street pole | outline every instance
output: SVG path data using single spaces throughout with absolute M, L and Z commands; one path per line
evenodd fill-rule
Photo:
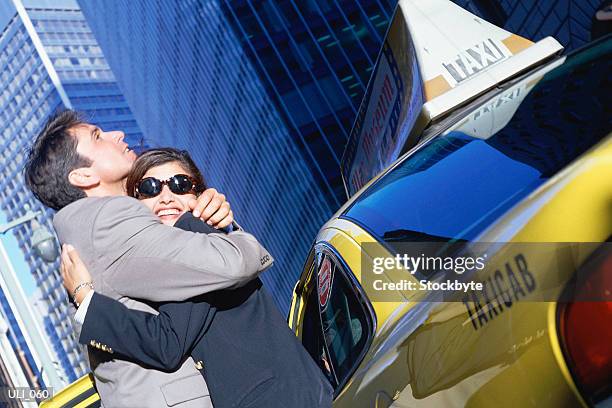
M 0 225 L 0 235 L 4 234 L 10 230 L 35 218 L 42 214 L 40 210 L 35 212 L 28 210 L 25 215 L 10 222 L 4 225 Z
M 47 387 L 58 391 L 66 385 L 66 381 L 55 368 L 56 359 L 55 354 L 48 343 L 42 340 L 45 330 L 34 316 L 33 309 L 20 284 L 15 271 L 3 244 L 0 241 L 0 285 L 5 293 L 9 306 L 15 312 L 15 317 L 20 324 L 25 339 Z M 28 210 L 25 215 L 5 224 L 0 226 L 0 236 L 16 227 L 33 220 L 37 224 L 36 218 L 43 212 Z M 42 231 L 39 224 L 35 229 L 33 236 L 40 232 L 49 238 L 45 240 L 54 239 L 48 231 Z M 41 256 L 49 261 L 51 257 Z M 12 300 L 16 299 L 21 301 Z

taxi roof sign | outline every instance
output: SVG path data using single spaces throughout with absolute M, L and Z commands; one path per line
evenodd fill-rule
M 443 117 L 457 107 L 474 99 L 501 83 L 539 64 L 562 51 L 563 47 L 554 38 L 548 37 L 535 43 L 496 26 L 472 14 L 448 0 L 400 0 L 351 132 L 342 160 L 342 174 L 348 196 L 352 195 L 380 172 L 394 162 L 405 148 L 416 145 L 422 132 L 430 123 Z

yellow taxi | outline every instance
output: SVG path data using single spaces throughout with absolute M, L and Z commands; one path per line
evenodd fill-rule
M 612 66 L 612 36 L 565 57 L 558 57 L 482 95 L 425 132 L 417 144 L 357 192 L 319 231 L 293 294 L 289 324 L 335 388 L 334 407 L 546 407 L 611 406 L 612 402 L 612 94 L 610 89 Z M 463 273 L 408 267 L 396 260 L 422 258 L 427 245 L 434 246 L 431 252 L 455 260 L 466 254 L 488 254 L 483 267 Z M 487 134 L 479 120 L 485 115 L 497 117 Z M 446 281 L 457 282 L 457 291 Z
M 51 398 L 42 402 L 39 406 L 46 408 L 97 408 L 101 407 L 101 400 L 96 390 L 93 374 L 89 373 L 75 381 L 60 391 Z

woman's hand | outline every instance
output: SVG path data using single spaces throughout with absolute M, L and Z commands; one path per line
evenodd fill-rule
M 76 250 L 70 245 L 62 245 L 61 262 L 60 268 L 64 286 L 72 296 L 73 292 L 80 284 L 92 281 L 92 278 L 87 268 L 82 261 Z M 77 304 L 81 304 L 85 296 L 92 289 L 88 286 L 83 286 L 77 293 L 74 300 Z
M 226 197 L 213 188 L 210 188 L 201 193 L 198 198 L 190 201 L 189 204 L 191 210 L 194 216 L 206 222 L 213 227 L 218 229 L 223 228 L 229 225 L 233 222 L 233 214 L 229 202 L 226 201 Z

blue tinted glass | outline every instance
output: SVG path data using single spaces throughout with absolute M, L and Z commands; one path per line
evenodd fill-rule
M 367 193 L 348 213 L 349 217 L 365 221 L 376 235 L 386 240 L 405 238 L 413 239 L 441 237 L 446 238 L 473 238 L 478 229 L 473 227 L 485 224 L 543 182 L 538 171 L 520 162 L 509 158 L 485 142 L 456 132 L 452 132 L 431 143 L 396 169 Z M 409 231 L 418 233 L 405 236 Z

